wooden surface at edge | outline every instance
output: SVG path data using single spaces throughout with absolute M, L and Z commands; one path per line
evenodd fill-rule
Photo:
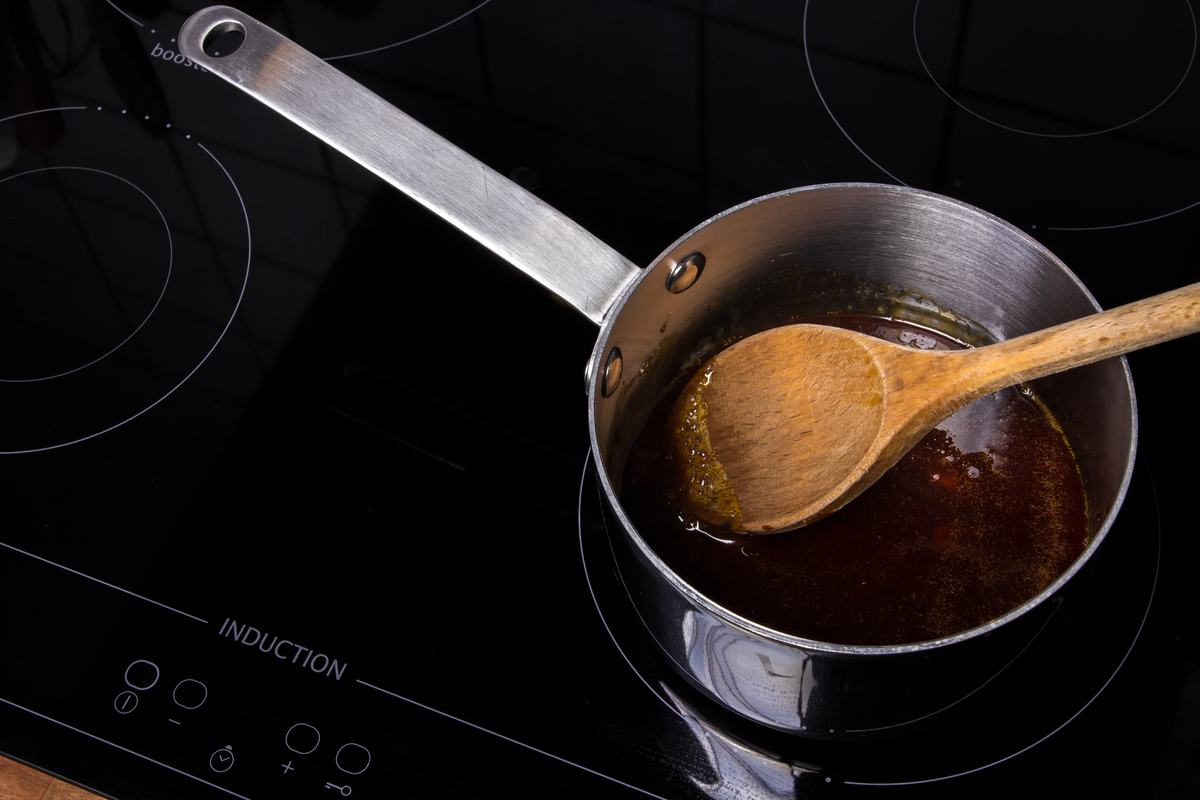
M 47 775 L 32 768 L 0 756 L 0 800 L 103 800 L 98 796 L 74 785 Z

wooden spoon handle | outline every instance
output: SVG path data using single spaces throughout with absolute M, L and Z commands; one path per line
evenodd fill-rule
M 972 351 L 976 364 L 979 389 L 973 396 L 981 396 L 1002 388 L 1126 353 L 1200 331 L 1200 282 L 1185 287 Z

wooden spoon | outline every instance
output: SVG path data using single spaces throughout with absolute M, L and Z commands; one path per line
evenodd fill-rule
M 933 428 L 965 404 L 999 389 L 1200 331 L 1200 283 L 976 350 L 920 351 L 840 328 L 807 324 L 779 327 L 742 339 L 707 362 L 691 380 L 672 410 L 670 440 L 676 457 L 683 460 L 690 487 L 685 503 L 698 518 L 745 532 L 779 532 L 806 525 L 836 510 L 866 489 Z

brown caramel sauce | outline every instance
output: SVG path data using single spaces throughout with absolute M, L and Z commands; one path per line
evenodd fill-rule
M 734 492 L 726 474 L 713 450 L 707 426 L 707 406 L 701 398 L 700 389 L 688 393 L 685 389 L 676 400 L 666 422 L 667 446 L 671 455 L 679 457 L 673 465 L 679 476 L 676 482 L 682 494 L 680 498 L 685 508 L 705 510 L 704 517 L 710 523 L 721 524 L 733 530 L 742 530 L 741 511 Z M 703 369 L 712 370 L 707 364 Z
M 772 535 L 744 535 L 697 521 L 682 508 L 686 476 L 671 454 L 667 418 L 681 385 L 663 396 L 632 447 L 622 476 L 621 503 L 644 539 L 671 569 L 704 595 L 738 615 L 781 632 L 824 642 L 855 645 L 909 644 L 953 635 L 1000 617 L 1036 596 L 1074 562 L 1088 542 L 1086 505 L 1081 477 L 1062 431 L 1039 399 L 1026 387 L 1014 387 L 975 401 L 930 433 L 877 483 L 841 510 L 803 529 Z M 964 346 L 942 335 L 907 323 L 863 315 L 812 319 L 926 349 L 950 349 Z

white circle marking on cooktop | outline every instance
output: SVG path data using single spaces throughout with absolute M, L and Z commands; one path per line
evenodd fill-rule
M 1189 0 L 1185 0 L 1193 21 L 1191 54 L 1180 78 L 1165 96 L 1150 108 L 1137 116 L 1120 123 L 1094 130 L 1071 133 L 1056 133 L 1040 132 L 1004 124 L 972 109 L 963 103 L 939 81 L 930 68 L 921 49 L 918 33 L 918 17 L 920 12 L 921 0 L 916 0 L 913 13 L 912 29 L 913 45 L 917 56 L 929 79 L 943 95 L 965 112 L 983 121 L 1009 131 L 1026 135 L 1053 138 L 1075 138 L 1100 135 L 1123 128 L 1149 116 L 1169 101 L 1186 81 L 1195 58 L 1197 43 L 1194 13 Z
M 21 383 L 54 379 L 86 368 L 111 355 L 135 337 L 154 313 L 166 292 L 170 279 L 174 255 L 173 241 L 166 219 L 157 203 L 141 188 L 127 179 L 107 171 L 81 166 L 59 166 L 31 170 L 0 178 L 0 185 L 12 180 L 26 176 L 62 170 L 67 172 L 72 170 L 106 176 L 121 182 L 138 192 L 150 203 L 163 225 L 167 244 L 167 263 L 161 287 L 151 307 L 128 335 L 102 353 L 79 365 L 45 375 L 23 378 L 0 376 L 0 383 Z
M 252 243 L 250 223 L 244 200 L 239 188 L 226 168 L 202 143 L 196 142 L 197 146 L 214 162 L 228 181 L 236 196 L 245 226 L 246 244 L 246 262 L 241 284 L 233 307 L 216 338 L 198 361 L 187 371 L 185 375 L 154 400 L 136 412 L 129 415 L 117 422 L 85 435 L 47 445 L 14 449 L 0 449 L 0 455 L 16 455 L 47 451 L 84 442 L 112 431 L 143 415 L 169 397 L 193 376 L 213 353 L 228 332 L 238 314 L 249 280 L 252 251 Z M 0 119 L 0 123 L 6 122 L 18 116 L 66 110 L 88 110 L 83 107 L 45 109 L 35 112 L 29 112 Z M 74 374 L 69 372 L 64 375 Z

